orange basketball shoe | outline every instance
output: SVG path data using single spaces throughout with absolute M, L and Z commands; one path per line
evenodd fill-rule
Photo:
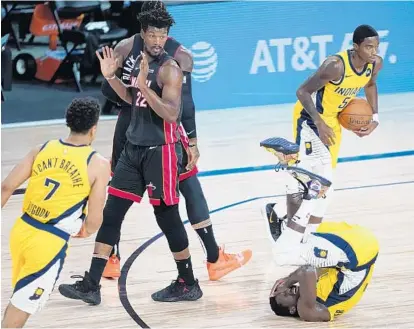
M 239 268 L 244 265 L 249 261 L 252 256 L 252 250 L 245 250 L 240 253 L 236 254 L 230 254 L 224 252 L 224 246 L 219 248 L 219 256 L 218 260 L 214 263 L 207 262 L 207 268 L 210 281 L 216 281 L 231 272 Z
M 120 261 L 118 257 L 114 254 L 108 260 L 103 273 L 102 276 L 106 278 L 110 278 L 114 279 L 119 278 L 121 273 L 120 268 Z

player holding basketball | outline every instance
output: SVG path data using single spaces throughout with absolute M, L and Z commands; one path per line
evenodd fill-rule
M 366 136 L 372 133 L 378 125 L 378 97 L 376 81 L 379 72 L 382 67 L 382 58 L 377 55 L 379 41 L 378 34 L 375 29 L 367 25 L 361 25 L 354 30 L 353 37 L 353 48 L 328 57 L 315 73 L 305 82 L 300 86 L 297 92 L 298 101 L 295 105 L 293 115 L 293 130 L 295 143 L 300 146 L 299 151 L 299 158 L 301 167 L 332 181 L 337 162 L 341 139 L 341 127 L 338 119 L 338 115 L 363 87 L 367 99 L 373 110 L 373 121 L 365 128 L 354 132 L 361 137 Z M 283 231 L 287 232 L 293 230 L 300 232 L 308 228 L 309 232 L 314 232 L 321 222 L 332 196 L 332 188 L 330 188 L 326 196 L 313 201 L 311 206 L 302 204 L 302 196 L 297 181 L 291 179 L 287 187 L 287 224 L 282 220 L 278 218 L 274 210 L 275 203 L 266 205 L 266 215 L 268 224 L 272 233 L 273 239 L 277 240 Z M 282 150 L 277 154 L 282 163 L 288 160 Z M 288 154 L 289 159 L 293 161 L 298 157 Z M 316 92 L 316 105 L 311 97 Z M 288 241 L 287 235 L 283 240 Z M 286 148 L 293 148 L 292 144 Z
M 64 264 L 70 236 L 86 237 L 96 232 L 102 222 L 107 187 L 110 177 L 110 163 L 90 147 L 95 138 L 100 109 L 98 100 L 87 99 L 74 99 L 66 111 L 66 122 L 71 132 L 65 140 L 51 140 L 33 149 L 10 173 L 2 183 L 2 209 L 16 188 L 29 179 L 23 203 L 23 215 L 17 219 L 11 231 L 10 242 L 12 265 L 12 285 L 14 289 L 10 302 L 6 309 L 2 323 L 2 328 L 10 328 L 23 327 L 30 316 L 40 310 L 48 300 Z M 88 204 L 88 213 L 85 220 L 85 208 Z
M 89 272 L 85 273 L 84 279 L 73 284 L 61 284 L 58 289 L 66 298 L 79 299 L 96 306 L 101 303 L 100 281 L 109 256 L 113 247 L 119 239 L 123 218 L 134 202 L 140 202 L 146 190 L 154 210 L 154 214 L 158 225 L 165 236 L 178 270 L 178 277 L 167 287 L 152 294 L 152 300 L 161 302 L 194 301 L 201 298 L 203 294 L 198 282 L 194 276 L 189 248 L 187 233 L 180 217 L 178 204 L 179 200 L 178 182 L 182 151 L 177 130 L 180 120 L 183 74 L 176 61 L 164 51 L 164 46 L 170 28 L 174 22 L 172 16 L 165 10 L 160 9 L 140 13 L 139 18 L 142 27 L 141 34 L 144 41 L 144 49 L 131 71 L 132 86 L 125 85 L 115 74 L 119 67 L 112 48 L 105 47 L 102 52 L 102 56 L 97 52 L 103 75 L 122 100 L 133 105 L 130 125 L 127 131 L 127 141 L 116 166 L 108 191 L 109 195 L 105 206 L 103 223 L 97 235 L 94 252 Z
M 285 278 L 278 280 L 272 288 L 269 299 L 272 310 L 279 316 L 285 316 L 298 317 L 303 320 L 312 322 L 331 321 L 353 308 L 361 299 L 371 279 L 379 250 L 378 240 L 369 230 L 357 225 L 350 225 L 346 223 L 324 222 L 318 226 L 316 233 L 312 233 L 305 237 L 303 243 L 298 243 L 296 248 L 289 251 L 285 257 L 278 259 L 285 265 L 300 265 L 298 269 Z
M 207 258 L 207 268 L 210 280 L 217 280 L 248 262 L 252 254 L 251 250 L 245 250 L 238 255 L 225 253 L 223 248 L 218 246 L 214 234 L 208 206 L 199 180 L 197 176 L 198 171 L 196 166 L 199 156 L 197 144 L 197 134 L 195 116 L 195 108 L 192 95 L 191 80 L 191 74 L 193 66 L 192 54 L 173 38 L 168 37 L 164 46 L 164 50 L 177 61 L 184 74 L 184 80 L 182 90 L 183 113 L 179 132 L 182 145 L 186 152 L 183 152 L 183 163 L 181 167 L 179 189 L 186 201 L 187 215 L 192 226 L 198 235 L 205 249 Z M 109 83 L 105 81 L 102 88 L 102 92 L 109 100 L 121 104 L 114 135 L 112 153 L 112 170 L 113 173 L 126 141 L 126 133 L 131 120 L 131 105 L 121 100 L 111 87 Z M 129 84 L 131 69 L 143 48 L 143 38 L 138 34 L 120 42 L 114 50 L 119 66 L 117 75 L 125 84 Z M 120 263 L 119 240 L 114 248 L 103 273 L 103 277 L 116 278 L 120 276 Z M 160 1 L 148 1 L 143 3 L 141 11 L 166 10 L 164 3 Z

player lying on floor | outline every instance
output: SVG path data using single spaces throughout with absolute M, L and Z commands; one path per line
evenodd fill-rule
M 376 237 L 367 229 L 357 225 L 350 225 L 346 223 L 326 222 L 319 225 L 316 233 L 312 233 L 300 244 L 300 248 L 294 250 L 291 254 L 291 265 L 304 264 L 288 276 L 277 281 L 270 292 L 270 301 L 271 309 L 279 316 L 287 316 L 298 317 L 303 320 L 312 322 L 331 321 L 353 308 L 361 299 L 371 279 L 378 254 L 379 246 Z
M 287 166 L 283 167 L 303 186 L 303 201 L 306 205 L 301 212 L 279 226 L 282 233 L 279 238 L 274 239 L 269 223 L 269 232 L 272 238 L 274 259 L 278 265 L 293 265 L 301 266 L 287 277 L 277 281 L 270 292 L 270 304 L 272 309 L 277 315 L 298 317 L 305 321 L 317 322 L 322 321 L 331 321 L 337 316 L 348 311 L 359 302 L 371 279 L 379 248 L 377 238 L 368 230 L 358 225 L 352 225 L 342 222 L 323 222 L 317 227 L 316 232 L 305 234 L 306 221 L 309 217 L 312 209 L 312 203 L 319 198 L 323 197 L 330 185 L 329 181 L 297 166 Z M 274 138 L 261 142 L 262 146 L 287 157 L 295 152 L 295 147 L 287 141 L 279 138 Z M 298 220 L 302 220 L 304 226 L 297 224 Z

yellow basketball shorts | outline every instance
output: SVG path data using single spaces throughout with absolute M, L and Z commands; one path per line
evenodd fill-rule
M 10 239 L 10 245 L 12 264 L 12 280 L 13 294 L 10 300 L 11 304 L 22 311 L 32 314 L 43 308 L 53 290 L 64 263 L 68 246 L 69 234 L 62 231 L 52 225 L 44 224 L 33 219 L 25 214 L 16 221 L 12 229 Z

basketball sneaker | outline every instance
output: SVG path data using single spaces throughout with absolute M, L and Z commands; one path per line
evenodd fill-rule
M 278 239 L 282 232 L 282 223 L 287 219 L 287 215 L 281 218 L 279 218 L 274 208 L 276 204 L 277 203 L 267 203 L 263 209 L 262 207 L 262 215 L 265 220 L 266 224 L 266 228 L 268 233 L 270 236 L 271 241 L 275 241 Z
M 247 263 L 251 259 L 252 255 L 252 251 L 248 249 L 241 252 L 237 254 L 224 253 L 224 246 L 219 247 L 219 256 L 218 260 L 214 263 L 207 262 L 207 269 L 210 281 L 216 281 L 233 271 L 241 267 Z
M 170 302 L 189 301 L 193 301 L 197 300 L 203 296 L 203 294 L 198 282 L 198 280 L 195 280 L 195 284 L 191 285 L 186 284 L 184 280 L 180 278 L 176 278 L 178 279 L 173 281 L 170 285 L 163 289 L 159 291 L 152 294 L 151 296 L 154 301 L 161 302 Z
M 114 279 L 119 278 L 121 274 L 120 267 L 120 261 L 116 254 L 113 254 L 108 260 L 104 270 L 102 276 L 109 279 Z
M 277 137 L 273 137 L 264 140 L 260 142 L 260 146 L 266 150 L 273 154 L 277 157 L 279 161 L 279 165 L 284 166 L 288 165 L 288 164 L 292 165 L 298 162 L 299 145 L 291 142 L 283 138 Z
M 100 290 L 101 286 L 93 283 L 88 272 L 85 272 L 85 276 L 83 277 L 79 275 L 74 275 L 70 278 L 80 278 L 83 280 L 77 281 L 73 284 L 61 284 L 58 289 L 61 294 L 65 297 L 72 299 L 82 300 L 86 303 L 93 305 L 99 305 L 101 302 L 101 297 Z
M 291 175 L 302 185 L 304 193 L 303 198 L 306 199 L 314 199 L 324 197 L 326 192 L 331 185 L 331 182 L 323 177 L 306 170 L 297 166 L 299 162 L 298 159 L 299 145 L 291 142 L 283 138 L 278 137 L 274 137 L 261 141 L 260 146 L 265 148 L 268 151 L 274 154 L 279 159 L 279 167 L 286 170 Z

